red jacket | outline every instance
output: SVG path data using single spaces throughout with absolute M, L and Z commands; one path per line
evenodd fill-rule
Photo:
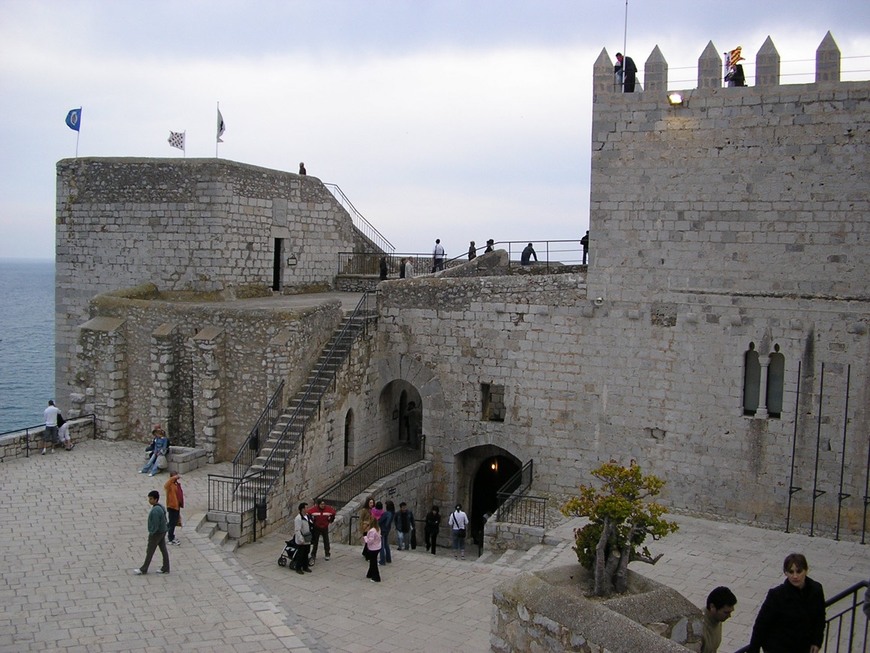
M 307 510 L 305 513 L 312 517 L 314 527 L 320 530 L 328 530 L 329 524 L 334 521 L 336 514 L 335 509 L 328 505 L 324 505 L 323 509 L 316 505 Z

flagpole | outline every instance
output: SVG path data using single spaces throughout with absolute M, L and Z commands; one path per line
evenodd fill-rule
M 80 129 L 76 131 L 77 135 L 76 144 L 75 154 L 75 158 L 78 158 L 79 141 L 80 133 Z
M 217 133 L 218 129 L 216 129 L 216 143 L 215 148 L 216 152 L 215 154 L 216 158 L 220 158 L 218 156 L 218 149 L 220 141 L 220 135 Z M 217 111 L 218 121 L 219 119 L 220 114 L 219 105 L 219 100 L 217 103 Z
M 183 152 L 183 158 L 186 158 L 186 129 L 183 133 L 183 145 L 184 143 Z
M 629 2 L 626 0 L 625 5 L 624 32 L 623 57 L 624 57 L 622 67 L 622 82 L 623 86 L 622 91 L 624 92 L 625 88 L 626 66 L 625 58 L 628 57 L 627 44 L 627 34 L 628 12 L 628 6 Z

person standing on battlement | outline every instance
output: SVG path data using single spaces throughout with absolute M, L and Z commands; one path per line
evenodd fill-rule
M 521 256 L 521 265 L 526 266 L 531 264 L 531 257 L 534 257 L 535 262 L 538 262 L 538 258 L 531 242 L 523 249 Z
M 440 239 L 436 239 L 433 251 L 433 267 L 432 272 L 443 271 L 444 268 L 445 252 L 444 248 L 441 244 Z
M 587 259 L 589 243 L 589 231 L 587 230 L 584 236 L 580 239 L 580 243 L 582 248 L 582 264 L 585 265 L 587 264 Z
M 632 58 L 623 56 L 623 54 L 618 52 L 616 55 L 617 63 L 614 67 L 614 71 L 617 76 L 617 79 L 621 81 L 624 93 L 633 93 L 635 89 L 637 68 Z
M 300 162 L 299 165 L 299 170 L 298 174 L 301 175 L 307 175 L 307 173 L 304 162 Z
M 475 242 L 470 240 L 470 244 L 468 252 L 468 260 L 470 261 L 477 257 Z

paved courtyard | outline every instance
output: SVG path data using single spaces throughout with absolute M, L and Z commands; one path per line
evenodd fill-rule
M 0 479 L 4 508 L 0 516 L 0 652 L 47 651 L 331 651 L 357 653 L 368 651 L 488 651 L 492 587 L 508 576 L 554 564 L 576 564 L 570 541 L 571 523 L 557 530 L 564 538 L 562 545 L 506 556 L 495 561 L 456 561 L 445 548 L 434 557 L 422 550 L 394 553 L 394 563 L 382 569 L 384 582 L 377 586 L 365 580 L 366 566 L 358 545 L 334 544 L 331 561 L 319 560 L 312 574 L 300 576 L 276 564 L 286 535 L 278 532 L 229 554 L 192 529 L 206 510 L 208 473 L 226 473 L 226 465 L 206 467 L 184 477 L 186 526 L 181 529 L 182 546 L 170 548 L 172 574 L 134 576 L 131 570 L 142 563 L 146 543 L 147 491 L 162 488 L 166 474 L 151 478 L 137 473 L 143 445 L 127 442 L 82 441 L 74 450 L 0 463 Z M 867 546 L 677 516 L 681 531 L 651 546 L 665 555 L 655 567 L 635 563 L 632 568 L 671 586 L 700 606 L 711 587 L 727 583 L 739 597 L 735 616 L 725 624 L 724 653 L 745 644 L 758 607 L 767 589 L 781 581 L 780 562 L 788 551 L 804 551 L 811 564 L 810 575 L 823 583 L 829 596 L 870 575 L 870 550 Z

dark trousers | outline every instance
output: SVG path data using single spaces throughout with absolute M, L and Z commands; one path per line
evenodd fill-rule
M 169 508 L 167 509 L 168 515 L 168 539 L 170 542 L 175 540 L 175 529 L 179 521 L 180 511 Z
M 295 568 L 300 570 L 309 568 L 309 557 L 311 546 L 310 544 L 304 544 L 302 545 L 297 545 L 297 552 L 294 560 L 295 564 Z
M 318 548 L 318 544 L 321 537 L 323 538 L 323 546 L 325 555 L 330 555 L 330 543 L 328 529 L 320 529 L 313 526 L 312 532 L 311 557 L 316 557 Z
M 159 548 L 162 556 L 162 572 L 169 573 L 170 569 L 170 565 L 167 547 L 165 539 L 166 535 L 165 531 L 153 534 L 149 534 L 145 561 L 140 569 L 143 573 L 147 573 L 149 567 L 154 554 L 157 548 Z
M 367 549 L 367 557 L 369 564 L 369 568 L 366 577 L 379 582 L 381 581 L 378 565 L 379 552 Z
M 430 552 L 435 555 L 437 543 L 438 529 L 432 528 L 427 526 L 424 533 L 426 546 L 426 550 Z

